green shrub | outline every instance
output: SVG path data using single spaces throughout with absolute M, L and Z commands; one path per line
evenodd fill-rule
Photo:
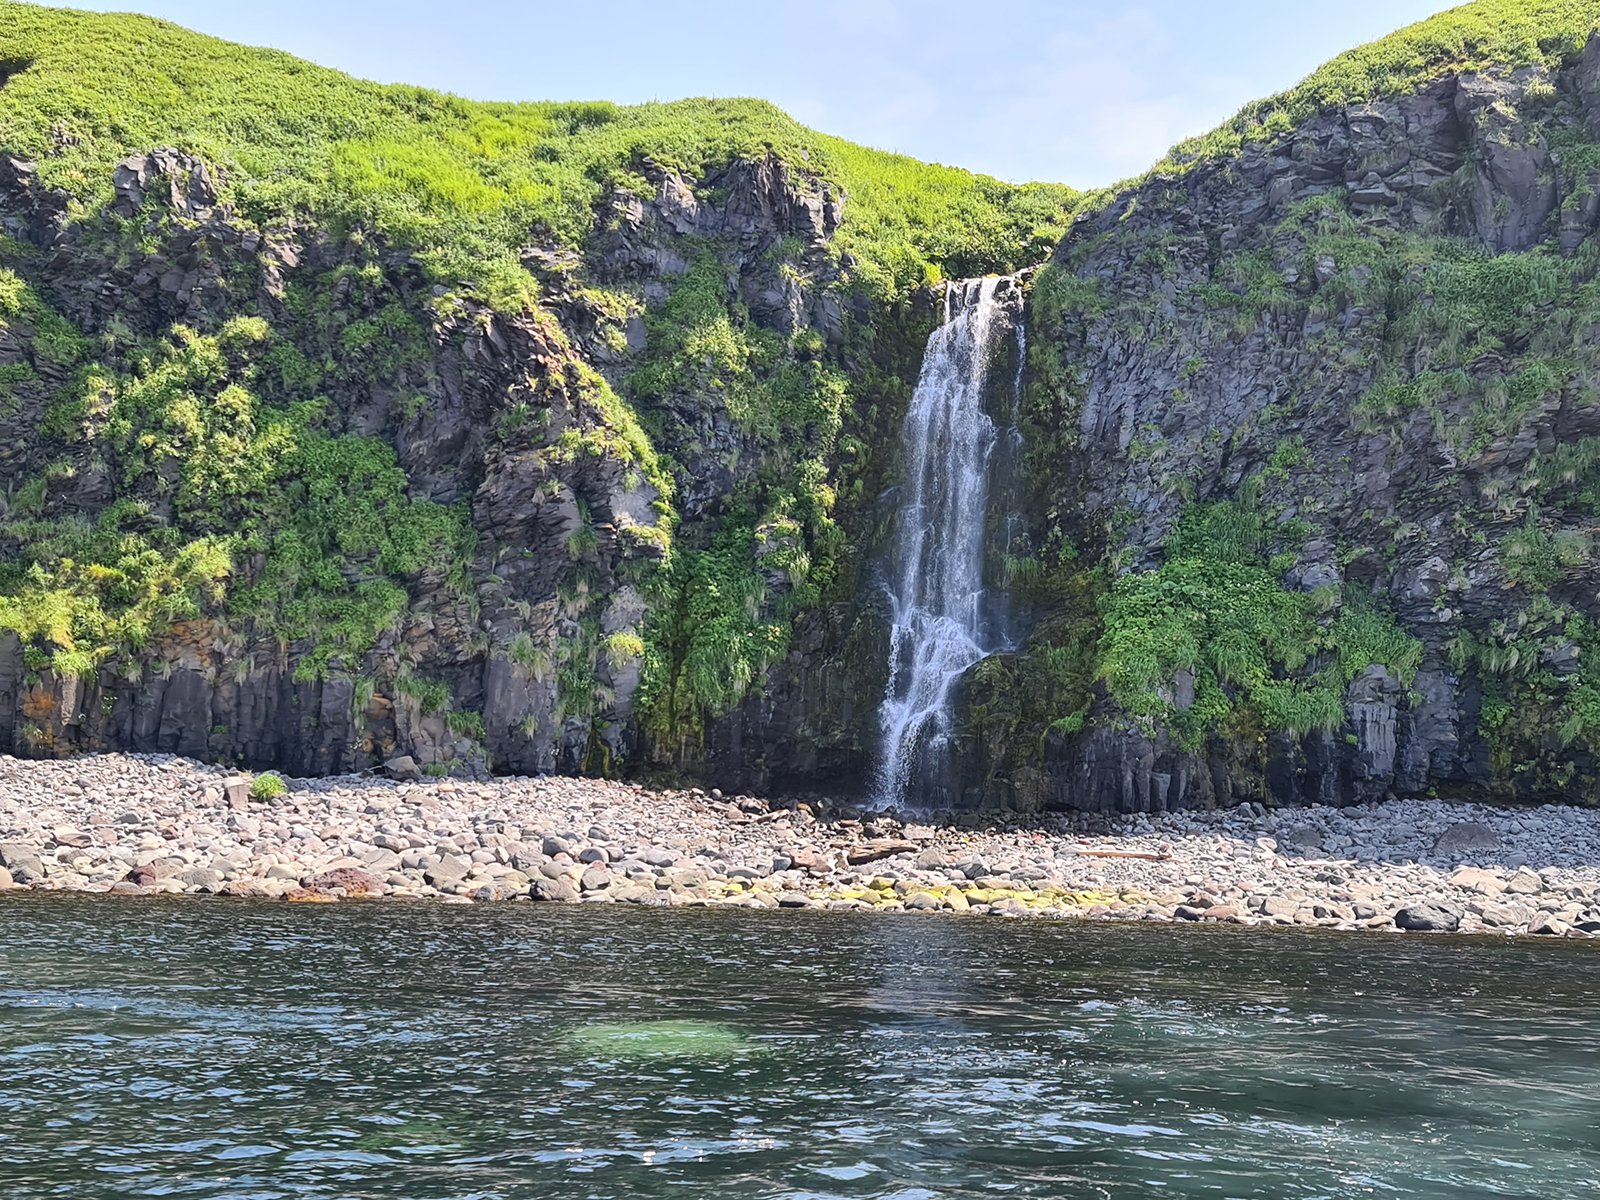
M 250 793 L 253 799 L 265 801 L 283 793 L 287 790 L 287 785 L 281 777 L 274 773 L 265 773 L 255 777 L 252 783 Z
M 1197 748 L 1205 733 L 1249 703 L 1266 727 L 1301 732 L 1335 728 L 1344 721 L 1344 688 L 1372 663 L 1382 663 L 1409 682 L 1421 660 L 1422 646 L 1388 618 L 1371 611 L 1345 611 L 1325 630 L 1315 622 L 1312 597 L 1283 588 L 1278 574 L 1263 563 L 1264 528 L 1250 501 L 1256 488 L 1245 488 L 1245 501 L 1189 506 L 1167 542 L 1165 562 L 1157 569 L 1124 573 L 1102 600 L 1105 629 L 1099 644 L 1100 675 L 1121 707 L 1131 715 L 1168 727 L 1185 747 Z M 1176 706 L 1175 679 L 1180 670 L 1193 675 L 1194 703 L 1183 710 Z M 1333 661 L 1306 677 L 1302 670 L 1323 649 L 1334 651 Z
M 446 719 L 448 728 L 456 734 L 481 742 L 485 739 L 486 733 L 482 713 L 473 711 L 454 711 L 449 713 Z
M 443 681 L 423 678 L 415 675 L 403 675 L 396 680 L 395 687 L 397 692 L 412 699 L 423 716 L 433 715 L 446 708 L 451 703 L 452 695 L 449 685 Z

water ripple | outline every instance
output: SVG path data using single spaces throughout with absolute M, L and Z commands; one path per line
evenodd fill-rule
M 967 1197 L 1226 1197 L 1297 1200 L 1385 1195 L 1548 1198 L 1600 1193 L 1600 957 L 1593 946 L 1284 933 L 1270 938 L 1219 930 L 969 921 L 866 921 L 834 914 L 762 914 L 516 906 L 487 910 L 132 903 L 19 894 L 0 902 L 0 1181 L 21 1196 L 510 1200 L 548 1196 L 891 1200 Z

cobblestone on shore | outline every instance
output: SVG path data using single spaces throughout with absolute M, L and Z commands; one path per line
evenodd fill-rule
M 56 762 L 0 758 L 0 890 L 23 888 L 139 895 L 196 893 L 320 902 L 360 897 L 458 902 L 519 900 L 886 911 L 952 911 L 1002 915 L 1588 936 L 1600 934 L 1600 812 L 1563 807 L 1504 810 L 1435 801 L 1392 801 L 1372 808 L 1269 810 L 1251 804 L 1229 811 L 1110 819 L 1069 815 L 986 823 L 969 814 L 955 824 L 908 824 L 887 816 L 844 817 L 824 801 L 770 805 L 763 799 L 564 777 L 401 783 L 361 777 L 289 781 L 290 789 L 266 802 L 248 797 L 249 781 L 222 768 L 164 755 L 103 755 Z

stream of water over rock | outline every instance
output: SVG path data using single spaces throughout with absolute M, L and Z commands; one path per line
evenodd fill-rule
M 929 338 L 918 383 L 902 427 L 907 487 L 892 545 L 888 586 L 892 619 L 888 684 L 880 715 L 883 750 L 874 798 L 882 805 L 953 807 L 950 763 L 953 692 L 959 678 L 987 655 L 1008 647 L 1003 608 L 984 580 L 985 539 L 989 532 L 990 490 L 997 444 L 1015 458 L 1015 430 L 1000 431 L 984 402 L 1001 337 L 1014 329 L 1019 340 L 1014 391 L 1020 388 L 1022 359 L 1015 278 L 989 277 L 950 283 L 945 292 L 945 320 Z

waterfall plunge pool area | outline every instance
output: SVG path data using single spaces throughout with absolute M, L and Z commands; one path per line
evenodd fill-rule
M 297 905 L 27 894 L 0 900 L 0 1181 L 8 1195 L 32 1197 L 443 1198 L 677 1196 L 908 1200 L 954 1197 L 1579 1197 L 1600 1194 L 1600 946 L 1587 942 L 871 915 L 570 906 Z

